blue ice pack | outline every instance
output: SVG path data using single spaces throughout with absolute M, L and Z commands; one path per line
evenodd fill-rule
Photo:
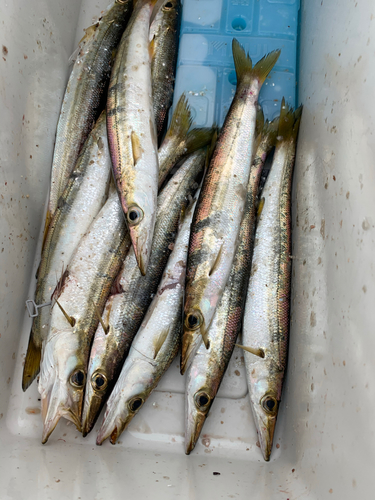
M 266 54 L 276 49 L 281 49 L 281 54 L 273 70 L 268 77 L 262 87 L 259 100 L 264 112 L 265 118 L 272 119 L 279 115 L 282 97 L 295 108 L 296 102 L 296 73 L 299 0 L 184 0 L 173 106 L 175 106 L 182 92 L 186 92 L 192 111 L 194 127 L 210 127 L 214 123 L 222 125 L 236 90 L 236 77 L 232 53 L 232 39 L 237 38 L 253 60 L 253 65 Z

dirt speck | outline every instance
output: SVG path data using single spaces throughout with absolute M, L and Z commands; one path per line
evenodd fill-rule
M 40 408 L 36 407 L 35 408 L 31 407 L 27 407 L 25 410 L 26 413 L 29 414 L 40 414 L 41 412 Z
M 208 437 L 204 437 L 202 440 L 202 443 L 207 449 L 210 445 L 210 439 Z
M 256 446 L 260 448 L 260 443 L 258 440 L 256 443 Z
M 240 371 L 239 370 L 235 370 L 234 372 L 236 376 L 240 376 Z
M 333 489 L 331 488 L 329 491 L 330 495 L 331 494 L 333 493 Z
M 54 482 L 59 483 L 60 481 L 60 479 L 58 479 Z
M 319 257 L 317 261 L 317 264 L 320 265 L 322 261 L 321 257 Z
M 350 195 L 350 194 L 349 190 L 346 194 L 346 199 L 349 199 Z
M 370 227 L 370 224 L 366 218 L 365 218 L 362 223 L 362 226 L 363 230 L 367 231 Z
M 316 325 L 316 313 L 313 311 L 311 311 L 310 320 L 310 325 L 313 327 L 317 326 Z
M 343 366 L 346 366 L 346 362 L 347 361 L 343 360 Z
M 311 392 L 315 391 L 314 390 L 314 383 L 311 383 Z
M 324 186 L 325 189 L 328 189 L 328 183 L 326 182 Z
M 2 47 L 2 52 L 4 56 L 7 56 L 8 54 L 8 49 L 4 44 Z
M 365 294 L 367 292 L 367 288 L 366 285 L 363 285 L 362 289 Z
M 336 178 L 334 174 L 333 176 L 333 180 L 336 181 Z
M 222 409 L 221 407 L 221 413 L 223 413 L 224 414 L 226 410 L 227 409 L 223 407 Z
M 321 222 L 320 233 L 323 239 L 325 239 L 325 219 L 321 219 Z
M 215 476 L 218 476 L 222 474 L 219 472 L 213 472 L 214 477 Z
M 278 442 L 276 445 L 277 450 L 278 449 L 280 448 L 280 444 Z
M 294 467 L 292 470 L 292 473 L 296 472 L 295 471 Z

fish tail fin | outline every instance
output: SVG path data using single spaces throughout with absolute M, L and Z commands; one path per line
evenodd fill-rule
M 36 345 L 34 339 L 32 332 L 31 332 L 28 345 L 23 372 L 22 381 L 22 388 L 24 392 L 25 392 L 39 373 L 40 369 L 41 355 L 41 348 Z
M 281 50 L 276 50 L 266 55 L 253 67 L 251 58 L 236 39 L 233 39 L 232 45 L 233 55 L 237 77 L 237 81 L 239 82 L 243 79 L 245 75 L 256 77 L 262 85 L 277 61 L 280 55 Z
M 302 107 L 299 107 L 295 112 L 292 107 L 285 103 L 285 98 L 282 99 L 280 114 L 278 130 L 277 143 L 291 140 L 295 141 L 297 137 L 300 122 L 302 111 Z
M 212 140 L 214 134 L 215 128 L 197 128 L 190 131 L 186 139 L 186 154 L 190 154 L 197 150 L 202 148 L 208 145 Z
M 276 142 L 276 138 L 278 134 L 279 124 L 279 117 L 274 118 L 271 122 L 267 120 L 264 125 L 262 132 L 262 137 L 267 137 L 270 144 L 270 147 L 274 146 Z
M 181 141 L 185 139 L 188 133 L 190 127 L 192 123 L 192 118 L 189 104 L 185 92 L 180 97 L 176 106 L 172 117 L 170 126 L 167 132 L 167 138 L 177 136 Z

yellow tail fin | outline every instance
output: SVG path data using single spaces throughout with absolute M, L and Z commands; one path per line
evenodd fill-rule
M 277 61 L 280 55 L 281 50 L 278 50 L 271 52 L 258 61 L 254 67 L 252 65 L 252 61 L 250 57 L 236 39 L 233 39 L 232 46 L 234 60 L 238 84 L 242 80 L 245 75 L 258 79 L 261 85 L 262 85 Z

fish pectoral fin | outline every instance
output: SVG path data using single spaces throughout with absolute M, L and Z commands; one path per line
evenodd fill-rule
M 75 327 L 74 326 L 76 322 L 75 318 L 67 314 L 67 313 L 61 305 L 57 299 L 56 298 L 56 302 L 61 311 L 67 320 L 71 327 Z
M 31 332 L 24 365 L 22 380 L 22 388 L 24 392 L 31 384 L 38 374 L 40 370 L 41 352 L 41 348 L 36 345 L 34 339 L 32 332 Z
M 248 352 L 261 358 L 264 358 L 265 356 L 264 350 L 260 348 L 254 348 L 246 346 L 240 345 L 241 344 L 236 344 L 234 345 Z
M 259 219 L 263 210 L 263 208 L 265 203 L 265 199 L 263 196 L 259 202 L 257 212 L 257 224 L 259 221 Z
M 155 360 L 169 334 L 170 328 L 167 328 L 162 330 L 159 336 L 155 339 L 154 344 L 155 351 L 154 352 L 154 358 Z
M 208 330 L 203 330 L 202 327 L 200 331 L 202 338 L 203 342 L 207 350 L 210 346 L 210 342 L 208 338 Z
M 143 152 L 140 141 L 139 137 L 135 131 L 131 131 L 131 139 L 132 153 L 134 166 L 135 166 L 142 156 Z
M 218 269 L 222 255 L 223 243 L 222 243 L 219 250 L 214 259 L 208 274 L 208 276 L 210 276 Z
M 95 313 L 102 327 L 105 334 L 106 335 L 108 334 L 109 330 L 109 325 L 106 326 L 103 320 L 98 307 L 94 302 L 92 302 L 94 307 Z
M 150 60 L 152 60 L 154 58 L 156 50 L 155 43 L 155 34 L 153 38 L 149 43 L 149 52 Z

